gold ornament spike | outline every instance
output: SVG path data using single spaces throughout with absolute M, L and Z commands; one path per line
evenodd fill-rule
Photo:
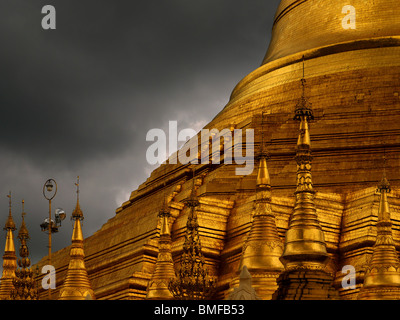
M 285 245 L 285 249 L 281 259 L 286 268 L 299 267 L 324 268 L 327 262 L 328 256 L 323 232 L 319 223 L 314 202 L 314 196 L 315 192 L 313 188 L 311 169 L 312 165 L 311 142 L 309 130 L 309 120 L 313 118 L 313 113 L 311 108 L 304 104 L 300 103 L 296 109 L 295 119 L 300 121 L 300 128 L 295 159 L 297 163 L 297 186 L 295 194 L 296 200 L 294 211 L 290 220 L 289 228 L 286 234 Z M 306 101 L 303 95 L 302 101 Z
M 16 226 L 13 220 L 12 215 L 12 203 L 11 190 L 7 196 L 9 199 L 9 213 L 8 218 L 5 225 L 4 230 L 10 230 L 14 231 L 16 230 Z
M 359 294 L 358 299 L 363 300 L 400 300 L 400 263 L 393 238 L 391 216 L 387 194 L 391 192 L 391 188 L 386 176 L 386 157 L 384 157 L 384 171 L 382 179 L 378 186 L 377 190 L 380 194 L 378 213 L 378 221 L 376 225 L 377 231 L 377 236 L 375 244 L 373 248 L 373 253 L 365 271 L 364 282 Z
M 84 219 L 83 214 L 79 204 L 79 178 L 78 176 L 76 185 L 77 189 L 77 203 L 70 219 L 74 220 L 74 227 L 72 237 L 72 243 L 70 251 L 70 260 L 65 280 L 61 290 L 60 288 L 59 300 L 91 300 L 95 299 L 94 291 L 92 289 L 84 261 L 85 256 L 84 252 L 83 237 L 81 222 Z
M 75 185 L 77 188 L 77 192 L 76 190 L 77 196 L 77 201 L 76 206 L 72 214 L 72 219 L 76 219 L 83 220 L 84 218 L 83 213 L 80 207 L 79 198 L 79 192 L 80 194 L 79 185 L 79 175 L 77 178 L 77 183 L 76 181 Z
M 283 252 L 283 242 L 279 237 L 276 225 L 275 216 L 271 209 L 271 189 L 270 178 L 267 166 L 267 155 L 262 149 L 259 156 L 259 164 L 258 173 L 256 181 L 256 199 L 254 205 L 253 217 L 250 231 L 242 250 L 242 254 L 238 271 L 243 270 L 244 266 L 247 266 L 248 272 L 259 275 L 253 281 L 253 286 L 261 298 L 265 300 L 270 300 L 277 287 L 276 279 L 284 269 L 283 265 L 280 259 Z
M 16 270 L 16 276 L 13 280 L 13 284 L 15 289 L 11 291 L 11 299 L 16 300 L 37 300 L 38 296 L 33 270 L 31 269 L 29 255 L 29 250 L 26 242 L 30 239 L 29 234 L 24 218 L 26 214 L 24 208 L 24 200 L 22 200 L 22 221 L 21 226 L 18 233 L 18 238 L 20 241 L 20 246 L 19 251 L 20 259 L 18 259 L 18 265 L 20 268 Z
M 146 299 L 153 300 L 169 300 L 174 298 L 168 287 L 170 282 L 176 279 L 173 259 L 171 249 L 171 234 L 169 228 L 169 221 L 170 213 L 168 209 L 168 205 L 164 196 L 164 202 L 159 214 L 161 221 L 161 226 L 159 242 L 159 251 L 155 268 L 147 290 Z
M 14 221 L 13 221 L 11 209 L 12 205 L 11 194 L 11 190 L 8 196 L 9 200 L 9 213 L 6 224 L 4 229 L 7 233 L 5 247 L 5 251 L 3 257 L 3 269 L 2 276 L 0 280 L 0 300 L 5 300 L 10 299 L 10 295 L 13 289 L 15 289 L 13 284 L 13 280 L 15 277 L 15 273 L 17 265 L 13 233 L 16 229 Z
M 195 175 L 193 169 L 193 180 L 191 193 L 189 198 L 184 201 L 189 210 L 185 240 L 183 246 L 183 251 L 181 259 L 181 265 L 177 275 L 177 279 L 170 282 L 169 288 L 175 299 L 184 300 L 206 300 L 211 298 L 215 291 L 215 280 L 208 275 L 208 272 L 205 266 L 205 259 L 202 253 L 201 243 L 199 235 L 198 224 L 196 209 L 200 204 L 197 198 L 195 187 Z
M 300 130 L 297 142 L 297 146 L 295 159 L 297 163 L 297 185 L 295 193 L 295 205 L 285 237 L 284 251 L 280 259 L 285 267 L 285 271 L 277 278 L 278 288 L 272 299 L 283 300 L 318 300 L 339 299 L 338 293 L 333 286 L 333 277 L 324 271 L 329 258 L 326 247 L 323 231 L 319 222 L 314 201 L 314 192 L 311 171 L 312 158 L 311 151 L 311 142 L 308 122 L 314 118 L 312 109 L 304 94 L 305 79 L 303 75 L 302 83 L 303 87 L 303 94 L 295 109 L 295 115 L 294 120 L 300 121 Z
M 257 188 L 270 188 L 271 185 L 270 178 L 267 166 L 267 158 L 268 157 L 264 156 L 259 160 L 259 165 L 256 183 Z

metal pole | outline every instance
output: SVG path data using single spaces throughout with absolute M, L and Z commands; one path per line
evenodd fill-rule
M 50 267 L 51 265 L 51 254 L 52 236 L 52 230 L 51 213 L 51 199 L 49 199 L 49 223 L 48 227 L 49 229 L 48 246 L 48 258 L 49 262 L 48 263 Z M 51 300 L 51 288 L 49 285 L 48 292 L 48 299 Z

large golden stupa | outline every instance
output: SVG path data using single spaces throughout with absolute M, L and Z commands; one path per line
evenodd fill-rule
M 270 46 L 261 66 L 240 81 L 233 91 L 229 102 L 205 128 L 212 129 L 254 129 L 254 154 L 258 156 L 251 175 L 236 175 L 237 164 L 163 164 L 116 210 L 116 214 L 95 233 L 84 240 L 85 264 L 96 299 L 122 299 L 171 298 L 166 279 L 155 279 L 162 269 L 173 263 L 177 274 L 187 242 L 188 216 L 192 218 L 195 209 L 201 250 L 209 277 L 215 279 L 213 299 L 227 299 L 239 285 L 239 274 L 245 264 L 252 279 L 252 286 L 261 299 L 319 298 L 336 299 L 380 298 L 385 291 L 385 298 L 398 298 L 399 277 L 398 250 L 400 234 L 400 7 L 397 0 L 332 0 L 282 0 L 275 17 Z M 53 253 L 52 258 L 57 274 L 57 283 L 52 295 L 55 299 L 65 280 L 70 259 L 70 247 Z M 346 273 L 350 265 L 355 271 L 355 286 L 344 286 Z M 291 293 L 301 283 L 308 291 L 296 296 Z M 185 203 L 194 193 L 198 202 L 195 208 Z M 168 217 L 158 215 L 166 206 L 169 212 Z M 163 236 L 162 250 L 159 249 L 160 232 Z M 42 290 L 39 297 L 46 299 L 46 292 Z M 44 257 L 38 267 L 47 263 Z M 368 285 L 363 291 L 365 277 Z M 378 228 L 381 240 L 377 241 Z

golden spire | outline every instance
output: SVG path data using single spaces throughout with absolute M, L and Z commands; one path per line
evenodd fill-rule
M 18 233 L 18 238 L 20 241 L 20 247 L 19 251 L 20 259 L 18 259 L 18 265 L 20 268 L 16 270 L 16 276 L 13 281 L 15 289 L 11 293 L 11 299 L 16 300 L 37 300 L 38 296 L 35 282 L 33 272 L 30 266 L 29 251 L 27 245 L 27 241 L 30 239 L 28 230 L 25 223 L 24 217 L 26 214 L 24 210 L 24 200 L 22 200 L 22 221 L 21 226 Z
M 317 300 L 338 299 L 338 294 L 332 286 L 333 277 L 324 270 L 329 258 L 327 252 L 323 231 L 319 222 L 314 201 L 314 192 L 311 171 L 312 156 L 311 151 L 311 142 L 309 130 L 309 121 L 314 118 L 311 105 L 305 97 L 304 60 L 303 56 L 303 77 L 301 81 L 303 89 L 302 97 L 296 107 L 294 120 L 300 121 L 300 130 L 298 139 L 295 159 L 297 163 L 297 187 L 295 193 L 295 206 L 289 222 L 289 227 L 286 233 L 284 250 L 281 260 L 285 267 L 285 271 L 278 277 L 278 289 L 272 298 L 277 299 L 301 300 L 305 299 Z
M 154 272 L 148 286 L 147 297 L 145 298 L 155 300 L 164 300 L 173 299 L 173 294 L 169 291 L 168 286 L 171 281 L 176 279 L 171 250 L 171 236 L 169 228 L 169 217 L 171 216 L 166 199 L 164 199 L 163 205 L 158 215 L 161 220 L 161 225 L 159 243 L 159 251 Z
M 303 76 L 302 81 L 303 93 L 302 97 L 296 107 L 294 120 L 300 121 L 300 126 L 295 159 L 297 163 L 297 187 L 295 193 L 296 200 L 294 210 L 290 220 L 289 228 L 286 234 L 285 245 L 285 249 L 281 259 L 286 268 L 308 267 L 311 268 L 324 268 L 327 262 L 328 257 L 323 232 L 319 223 L 314 202 L 314 192 L 311 171 L 312 158 L 311 151 L 311 142 L 309 130 L 309 121 L 314 119 L 311 105 L 305 97 L 304 89 L 305 85 L 304 72 L 304 59 L 303 61 Z
M 84 218 L 83 213 L 80 208 L 79 201 L 79 177 L 78 175 L 76 184 L 77 190 L 77 203 L 70 219 L 74 220 L 74 227 L 72 237 L 72 243 L 70 253 L 70 260 L 65 281 L 60 291 L 59 300 L 91 300 L 95 298 L 86 269 L 84 259 L 85 255 L 84 253 L 83 236 L 81 222 Z
M 75 183 L 75 184 L 77 188 L 77 192 L 76 190 L 77 196 L 77 201 L 76 206 L 72 214 L 72 219 L 77 220 L 75 219 L 83 220 L 83 213 L 80 207 L 79 198 L 80 191 L 79 188 L 79 175 L 77 178 L 77 183 Z
M 392 225 L 387 194 L 391 192 L 390 185 L 386 177 L 386 155 L 384 158 L 384 170 L 383 177 L 376 191 L 380 193 L 380 198 L 378 212 L 378 221 L 376 225 L 377 231 L 377 236 L 375 244 L 373 248 L 373 254 L 366 268 L 364 279 L 364 283 L 359 295 L 358 299 L 389 300 L 400 300 L 400 264 L 392 234 Z
M 9 213 L 6 224 L 4 229 L 7 233 L 5 248 L 5 252 L 3 256 L 3 269 L 2 276 L 0 280 L 0 299 L 2 300 L 9 299 L 12 290 L 14 289 L 13 280 L 15 276 L 16 264 L 16 258 L 14 241 L 13 237 L 13 233 L 16 229 L 15 224 L 12 217 L 11 206 L 12 206 L 11 191 L 10 191 L 8 196 L 9 200 Z
M 201 244 L 198 228 L 199 227 L 197 218 L 196 207 L 200 204 L 196 196 L 195 183 L 195 175 L 193 169 L 193 175 L 191 195 L 185 202 L 190 211 L 188 217 L 187 224 L 187 228 L 185 236 L 185 241 L 183 245 L 183 251 L 181 261 L 181 265 L 176 280 L 170 282 L 169 288 L 174 297 L 181 300 L 205 300 L 211 298 L 215 290 L 215 286 L 214 279 L 209 278 L 205 263 L 205 259 L 202 253 Z
M 11 191 L 9 191 L 9 195 L 6 196 L 9 198 L 9 213 L 8 218 L 5 225 L 4 230 L 9 230 L 14 231 L 16 230 L 16 226 L 13 220 L 12 215 L 12 202 Z
M 256 182 L 256 198 L 252 215 L 253 218 L 250 231 L 242 250 L 242 256 L 240 262 L 239 273 L 246 265 L 250 273 L 269 275 L 262 277 L 258 277 L 253 281 L 254 287 L 262 299 L 271 299 L 273 292 L 277 289 L 276 279 L 284 268 L 279 259 L 283 252 L 283 243 L 279 237 L 276 225 L 275 216 L 271 208 L 271 189 L 270 178 L 267 166 L 267 159 L 269 156 L 263 149 L 263 137 L 262 139 L 261 150 L 258 157 L 259 163 L 258 172 Z

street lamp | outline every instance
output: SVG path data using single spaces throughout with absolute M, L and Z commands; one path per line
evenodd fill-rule
M 49 201 L 49 217 L 45 219 L 43 223 L 40 226 L 42 231 L 48 231 L 48 264 L 51 265 L 51 255 L 52 233 L 58 232 L 58 229 L 61 225 L 61 221 L 65 219 L 65 212 L 61 209 L 56 209 L 55 216 L 55 223 L 52 219 L 51 214 L 51 202 L 57 194 L 57 182 L 53 179 L 48 179 L 45 183 L 43 187 L 43 194 L 45 199 Z M 48 290 L 49 300 L 51 299 L 51 289 L 49 286 Z

